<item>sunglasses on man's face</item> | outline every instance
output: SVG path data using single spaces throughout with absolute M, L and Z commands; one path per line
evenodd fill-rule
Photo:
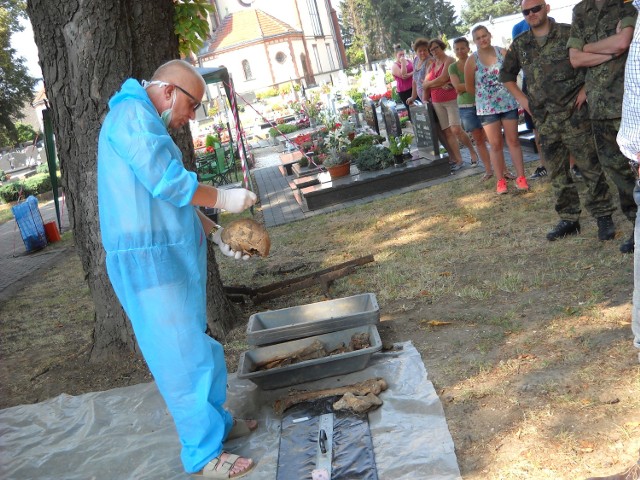
M 191 99 L 192 99 L 195 104 L 193 107 L 193 111 L 195 111 L 201 106 L 201 102 L 200 102 L 192 95 L 187 91 L 181 87 L 177 85 L 172 85 L 176 88 Z
M 536 13 L 540 12 L 545 5 L 544 3 L 527 9 L 523 9 L 522 12 L 523 16 L 527 16 L 531 13 Z

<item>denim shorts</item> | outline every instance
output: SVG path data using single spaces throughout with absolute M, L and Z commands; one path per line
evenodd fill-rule
M 514 109 L 509 111 L 501 113 L 485 115 L 478 115 L 478 117 L 483 126 L 500 121 L 505 120 L 513 120 L 518 121 L 518 109 Z
M 481 129 L 482 125 L 478 117 L 475 106 L 469 107 L 460 107 L 459 112 L 462 125 L 465 131 L 470 132 L 477 129 Z

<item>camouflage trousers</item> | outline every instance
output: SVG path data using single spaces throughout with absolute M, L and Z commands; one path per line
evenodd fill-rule
M 577 221 L 581 213 L 580 199 L 576 184 L 570 173 L 569 154 L 573 155 L 575 163 L 582 173 L 586 188 L 584 205 L 590 214 L 595 218 L 606 215 L 611 215 L 615 210 L 604 173 L 599 160 L 589 120 L 582 115 L 575 116 L 550 128 L 549 122 L 540 128 L 540 142 L 556 199 L 555 209 L 562 220 Z
M 630 221 L 635 222 L 637 207 L 633 197 L 633 192 L 635 184 L 635 177 L 630 167 L 628 159 L 622 154 L 617 143 L 616 137 L 620 126 L 620 119 L 610 119 L 606 120 L 592 120 L 592 130 L 601 166 L 608 178 L 617 186 L 621 210 Z

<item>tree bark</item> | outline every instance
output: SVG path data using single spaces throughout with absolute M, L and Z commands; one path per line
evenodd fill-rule
M 118 90 L 126 78 L 149 79 L 159 65 L 178 56 L 178 42 L 174 32 L 174 6 L 172 0 L 104 0 L 93 2 L 37 0 L 27 0 L 27 10 L 32 23 L 48 99 L 51 110 L 69 217 L 78 251 L 95 306 L 94 344 L 91 359 L 98 360 L 128 352 L 139 353 L 131 326 L 112 288 L 105 269 L 105 253 L 102 247 L 99 225 L 97 198 L 97 143 L 100 126 L 108 110 L 108 100 Z M 232 321 L 233 308 L 222 292 L 217 266 L 209 248 L 209 264 L 213 298 L 217 308 L 209 300 L 210 328 L 222 337 Z M 187 168 L 194 169 L 193 147 L 187 127 L 179 137 Z

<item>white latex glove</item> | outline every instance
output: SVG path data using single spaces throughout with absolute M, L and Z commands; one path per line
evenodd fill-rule
M 224 189 L 217 189 L 217 200 L 213 208 L 223 209 L 232 213 L 240 213 L 256 203 L 258 197 L 252 192 L 244 188 Z
M 225 256 L 233 258 L 237 260 L 241 259 L 245 261 L 252 257 L 249 255 L 243 255 L 241 251 L 235 251 L 227 244 L 221 239 L 221 234 L 224 228 L 220 227 L 217 231 L 210 236 L 211 241 L 218 245 L 220 250 Z

